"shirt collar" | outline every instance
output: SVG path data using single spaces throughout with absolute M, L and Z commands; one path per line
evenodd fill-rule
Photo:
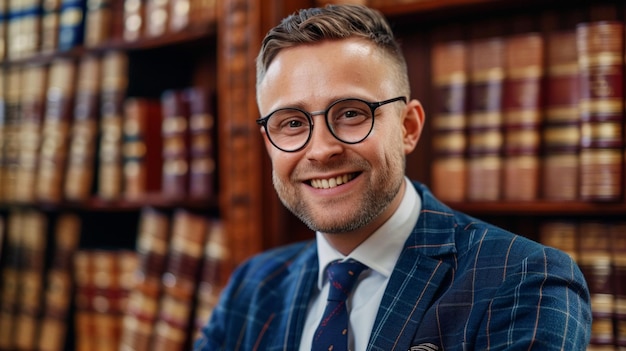
M 357 260 L 382 275 L 389 278 L 408 238 L 417 222 L 422 205 L 420 197 L 409 179 L 405 177 L 405 191 L 401 202 L 398 208 L 390 218 L 368 238 L 356 248 L 346 257 L 332 247 L 320 232 L 316 232 L 318 254 L 319 260 L 318 287 L 320 291 L 325 279 L 325 268 L 331 262 L 337 260 L 344 260 L 350 258 Z

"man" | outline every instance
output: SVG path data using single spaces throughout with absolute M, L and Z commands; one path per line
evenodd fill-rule
M 426 117 L 419 101 L 411 99 L 405 61 L 390 29 L 381 14 L 365 7 L 348 5 L 304 10 L 285 19 L 265 37 L 257 63 L 257 92 L 261 130 L 272 163 L 274 187 L 283 203 L 316 233 L 316 240 L 275 249 L 250 259 L 235 271 L 200 339 L 196 343 L 195 350 L 461 350 L 584 350 L 589 340 L 591 316 L 587 286 L 577 265 L 565 254 L 454 211 L 437 201 L 426 187 L 405 177 L 405 156 L 415 149 Z M 329 299 L 329 311 L 325 311 L 329 292 L 340 287 L 348 301 Z M 335 273 L 336 260 L 355 265 L 344 273 Z M 334 318 L 343 319 L 337 338 L 325 339 L 337 329 Z M 335 275 L 355 276 L 350 283 L 334 281 Z

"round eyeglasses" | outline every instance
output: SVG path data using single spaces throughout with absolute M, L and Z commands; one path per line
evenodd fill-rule
M 367 138 L 373 129 L 375 110 L 379 107 L 393 102 L 400 101 L 406 102 L 406 98 L 402 96 L 378 102 L 370 102 L 356 98 L 348 98 L 335 101 L 322 111 L 310 112 L 294 107 L 289 107 L 278 109 L 263 117 L 256 120 L 257 124 L 263 126 L 270 142 L 277 148 L 285 152 L 296 152 L 305 147 L 311 138 L 313 127 L 313 116 L 323 114 L 329 130 L 336 139 L 347 144 L 358 144 Z

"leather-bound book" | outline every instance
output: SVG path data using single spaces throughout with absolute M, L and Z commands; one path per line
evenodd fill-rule
M 621 200 L 623 195 L 624 179 L 623 159 L 624 155 L 624 94 L 623 90 L 624 56 L 624 25 L 619 21 L 584 22 L 577 26 L 578 56 L 581 80 L 579 109 L 581 114 L 580 188 L 581 199 L 593 201 L 614 201 Z
M 4 150 L 6 138 L 5 139 L 6 127 L 7 107 L 8 101 L 7 96 L 9 89 L 6 88 L 6 84 L 8 80 L 7 74 L 4 70 L 0 70 L 0 202 L 5 202 L 6 198 L 4 194 L 4 189 L 2 185 L 4 183 L 5 175 L 5 163 Z
M 626 222 L 622 221 L 611 224 L 610 231 L 611 251 L 613 266 L 613 275 L 615 302 L 615 317 L 614 315 L 616 330 L 616 345 L 618 349 L 626 347 Z
M 35 350 L 40 318 L 43 308 L 43 294 L 46 250 L 47 240 L 47 218 L 45 214 L 36 210 L 28 209 L 16 213 L 19 216 L 22 246 L 20 271 L 18 287 L 17 312 L 15 320 L 15 350 Z
M 469 90 L 468 139 L 468 191 L 467 196 L 469 201 L 495 201 L 501 199 L 502 171 L 502 158 L 503 136 L 501 131 L 503 123 L 502 97 L 505 74 L 504 59 L 504 39 L 500 36 L 480 39 L 474 39 L 470 41 L 470 56 L 469 69 L 470 73 Z
M 4 61 L 7 56 L 7 42 L 6 40 L 8 16 L 8 2 L 3 0 L 0 4 L 0 61 Z
M 94 310 L 92 306 L 94 294 L 95 294 L 94 279 L 95 279 L 93 266 L 92 251 L 91 250 L 78 250 L 74 253 L 73 268 L 73 278 L 75 283 L 74 294 L 74 349 L 77 351 L 93 351 L 92 345 L 95 331 L 94 326 Z
M 190 347 L 191 338 L 190 331 L 192 327 L 193 307 L 205 244 L 209 227 L 208 217 L 178 208 L 174 213 L 172 221 L 172 235 L 170 243 L 167 266 L 162 277 L 163 293 L 160 302 L 159 314 L 156 321 L 151 350 L 156 351 L 167 351 L 185 350 Z
M 50 67 L 48 84 L 46 96 L 46 106 L 42 130 L 42 142 L 39 157 L 39 163 L 36 186 L 37 199 L 48 202 L 60 202 L 63 197 L 63 186 L 66 167 L 70 130 L 73 117 L 76 68 L 73 60 L 61 58 L 55 60 Z
M 574 221 L 560 220 L 550 220 L 541 224 L 539 232 L 539 240 L 542 244 L 559 249 L 567 253 L 576 261 L 579 259 L 578 238 L 578 222 Z
M 60 22 L 61 0 L 42 0 L 41 34 L 41 52 L 46 54 L 54 52 L 58 47 L 59 34 Z
M 170 237 L 170 219 L 166 213 L 150 207 L 144 207 L 141 212 L 136 248 L 138 264 L 133 276 L 133 280 L 130 284 L 131 288 L 122 322 L 123 326 L 119 350 L 151 351 L 150 344 L 151 338 L 154 332 L 154 324 L 157 317 L 159 302 L 162 289 L 161 278 L 166 266 Z
M 190 19 L 190 26 L 194 27 L 201 27 L 211 23 L 216 23 L 217 19 L 217 0 L 190 0 L 190 9 L 189 13 Z
M 170 12 L 170 0 L 145 0 L 145 34 L 149 37 L 155 37 L 163 35 L 168 31 Z
M 92 47 L 102 45 L 111 39 L 113 32 L 112 20 L 113 12 L 113 0 L 88 0 L 86 8 L 85 31 L 84 38 L 85 46 Z
M 94 176 L 96 152 L 100 106 L 101 68 L 101 60 L 96 56 L 86 55 L 80 61 L 77 82 L 77 87 L 74 110 L 74 118 L 71 126 L 67 168 L 64 186 L 65 198 L 74 201 L 82 201 L 88 199 L 91 195 Z
M 72 316 L 70 312 L 74 285 L 73 273 L 73 259 L 80 237 L 81 221 L 77 214 L 69 213 L 62 213 L 56 220 L 53 237 L 53 254 L 51 264 L 46 274 L 46 283 L 44 295 L 44 311 L 41 318 L 39 336 L 37 340 L 37 349 L 43 351 L 64 351 L 67 341 L 69 320 Z
M 83 44 L 84 39 L 85 23 L 86 0 L 61 0 L 60 11 L 59 29 L 58 50 L 65 51 L 72 49 Z
M 543 91 L 544 45 L 542 33 L 530 32 L 507 37 L 505 44 L 505 64 L 506 76 L 504 88 L 503 111 L 504 146 L 503 183 L 503 200 L 508 201 L 522 201 L 537 200 L 539 191 L 542 108 L 541 98 Z
M 191 142 L 190 147 L 189 195 L 191 198 L 204 199 L 214 199 L 217 195 L 217 167 L 216 126 L 215 111 L 213 102 L 213 98 L 208 90 L 201 87 L 192 87 L 186 90 L 186 95 L 189 101 L 190 115 L 189 125 Z
M 613 325 L 614 305 L 614 285 L 612 269 L 611 248 L 610 224 L 598 221 L 581 221 L 579 229 L 579 266 L 584 275 L 588 285 L 591 298 L 591 305 L 593 321 L 592 326 L 590 347 L 606 347 L 614 345 L 614 329 Z
M 189 119 L 189 106 L 184 92 L 180 90 L 167 90 L 161 94 L 161 101 L 163 116 L 162 130 L 163 140 L 163 166 L 162 170 L 163 176 L 162 193 L 164 197 L 178 199 L 185 198 L 189 191 L 190 146 Z
M 8 213 L 6 222 L 7 226 L 7 232 L 5 248 L 6 255 L 3 259 L 2 273 L 2 283 L 0 293 L 0 350 L 15 350 L 15 335 L 17 323 L 16 324 L 19 301 L 19 287 L 22 274 L 22 259 L 24 248 L 22 224 L 23 226 L 22 216 L 20 212 L 13 210 Z
M 100 123 L 100 131 L 98 161 L 97 193 L 100 198 L 110 200 L 120 198 L 122 191 L 122 143 L 123 105 L 128 84 L 127 72 L 128 60 L 124 53 L 117 51 L 111 51 L 102 58 L 102 65 Z
M 41 0 L 21 0 L 23 12 L 20 17 L 20 27 L 22 43 L 21 44 L 21 50 L 20 58 L 26 58 L 31 57 L 38 53 L 40 49 L 41 21 Z
M 542 131 L 543 151 L 542 176 L 542 198 L 546 200 L 563 201 L 570 201 L 578 199 L 579 181 L 580 116 L 578 111 L 579 97 L 579 77 L 578 60 L 575 30 L 548 33 L 547 37 L 546 54 L 546 77 L 544 126 Z
M 160 193 L 162 184 L 162 136 L 161 132 L 162 118 L 161 106 L 159 99 L 135 98 L 127 98 L 124 104 L 124 119 L 122 133 L 123 143 L 122 152 L 124 195 L 126 199 L 137 200 L 150 193 Z
M 210 220 L 209 226 L 210 226 L 204 250 L 204 254 L 198 286 L 196 299 L 194 331 L 194 335 L 193 339 L 197 339 L 203 326 L 205 326 L 218 302 L 221 293 L 226 284 L 229 277 L 232 272 L 231 261 L 231 255 L 229 246 L 223 223 L 220 219 L 215 218 Z
M 14 192 L 16 202 L 31 203 L 35 200 L 35 188 L 37 171 L 41 142 L 41 130 L 45 107 L 48 70 L 46 66 L 40 65 L 29 65 L 24 70 L 22 82 L 23 87 L 21 101 L 21 118 L 19 128 L 19 143 L 18 166 Z
M 467 182 L 467 161 L 466 157 L 467 145 L 466 129 L 467 124 L 466 105 L 467 99 L 466 94 L 468 78 L 467 66 L 468 56 L 467 42 L 460 40 L 454 41 L 436 42 L 432 50 L 433 84 L 435 95 L 434 115 L 432 120 L 433 144 L 434 157 L 431 174 L 433 192 L 444 201 L 454 201 L 459 202 L 466 200 Z
M 9 202 L 16 201 L 16 187 L 19 164 L 19 149 L 20 143 L 19 136 L 19 132 L 21 116 L 21 100 L 23 93 L 23 70 L 18 67 L 7 70 L 7 82 L 5 100 L 5 114 L 0 126 L 2 138 L 2 160 L 0 164 L 2 173 L 1 177 L 2 181 L 0 185 L 3 200 Z
M 15 0 L 7 1 L 7 9 L 6 42 L 7 58 L 14 60 L 19 59 L 23 57 L 23 50 L 24 34 L 22 30 L 21 15 L 25 6 L 21 1 Z
M 170 13 L 169 20 L 169 31 L 175 32 L 183 29 L 187 27 L 190 23 L 191 15 L 193 10 L 192 5 L 194 2 L 194 0 L 170 0 L 168 12 Z
M 123 38 L 127 41 L 136 41 L 144 36 L 145 22 L 145 0 L 123 0 L 124 4 L 123 9 Z

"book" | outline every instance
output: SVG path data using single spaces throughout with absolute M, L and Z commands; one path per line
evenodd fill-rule
M 145 21 L 146 25 L 145 28 L 146 32 L 145 33 L 147 37 L 156 37 L 165 34 L 168 30 L 170 11 L 170 0 L 145 0 Z
M 572 257 L 577 262 L 579 258 L 578 237 L 579 236 L 578 229 L 579 225 L 577 221 L 559 220 L 552 220 L 541 223 L 539 231 L 539 240 L 542 244 L 559 249 L 559 250 L 563 251 Z
M 163 114 L 162 132 L 163 140 L 162 192 L 164 197 L 178 199 L 184 198 L 189 194 L 190 144 L 190 119 L 189 104 L 187 98 L 182 90 L 165 90 L 161 96 L 161 102 Z
M 615 342 L 619 349 L 626 347 L 626 222 L 618 221 L 617 223 L 613 223 L 609 229 L 610 233 L 611 251 L 611 258 L 613 265 L 613 282 L 615 282 L 614 288 L 615 304 L 615 322 L 616 338 Z
M 2 1 L 0 4 L 0 61 L 4 61 L 7 56 L 7 43 L 6 36 L 7 32 L 8 14 L 8 10 L 7 1 Z
M 94 182 L 94 175 L 99 118 L 101 75 L 101 62 L 98 56 L 86 55 L 81 58 L 78 69 L 77 88 L 74 110 L 74 118 L 70 129 L 67 169 L 64 184 L 64 197 L 69 200 L 76 201 L 84 201 L 92 195 L 92 186 Z
M 37 198 L 42 201 L 49 202 L 60 202 L 63 198 L 63 186 L 66 167 L 70 130 L 73 116 L 76 68 L 73 59 L 58 58 L 54 60 L 50 67 L 46 98 L 46 106 L 42 129 L 36 189 Z
M 20 19 L 19 29 L 20 35 L 19 51 L 18 58 L 28 58 L 33 56 L 40 51 L 41 15 L 41 0 L 21 0 L 21 7 L 22 11 L 18 16 Z
M 5 108 L 4 118 L 1 123 L 2 147 L 1 154 L 2 160 L 0 164 L 2 174 L 0 177 L 3 181 L 0 185 L 1 198 L 5 201 L 13 203 L 16 199 L 16 187 L 19 164 L 19 148 L 20 144 L 19 135 L 19 130 L 21 122 L 21 101 L 23 89 L 23 70 L 19 67 L 13 67 L 7 71 L 6 81 Z
M 46 281 L 44 295 L 44 309 L 41 317 L 39 334 L 37 340 L 37 349 L 43 351 L 64 351 L 68 338 L 68 330 L 74 284 L 74 280 L 72 275 L 74 253 L 77 249 L 80 238 L 81 226 L 81 218 L 75 213 L 64 212 L 59 215 L 55 221 L 53 237 L 52 261 L 46 274 Z
M 20 214 L 14 210 L 8 213 L 6 222 L 7 226 L 6 247 L 6 253 L 3 260 L 1 293 L 0 298 L 0 350 L 12 350 L 15 348 L 16 316 L 18 310 L 20 277 L 22 274 L 22 263 L 21 256 L 23 255 L 24 247 L 21 226 L 22 224 Z
M 190 159 L 189 182 L 189 197 L 199 199 L 215 199 L 217 195 L 217 127 L 216 123 L 214 98 L 210 93 L 208 89 L 197 86 L 186 89 L 186 95 L 189 102 L 190 114 L 189 126 L 190 132 Z
M 614 346 L 614 329 L 613 325 L 614 303 L 614 295 L 611 253 L 610 249 L 611 245 L 609 230 L 610 224 L 598 221 L 587 220 L 579 222 L 579 257 L 578 264 L 586 279 L 591 297 L 591 304 L 593 321 L 591 329 L 591 338 L 590 347 Z
M 119 198 L 122 193 L 122 142 L 123 108 L 128 82 L 127 74 L 128 68 L 128 59 L 125 53 L 117 51 L 110 51 L 102 57 L 101 68 L 102 73 L 100 99 L 101 103 L 100 108 L 99 136 L 97 180 L 97 194 L 101 199 L 110 200 Z
M 624 139 L 623 133 L 624 111 L 623 77 L 624 71 L 624 24 L 616 21 L 599 21 L 579 24 L 576 29 L 578 48 L 578 58 L 580 73 L 580 101 L 579 108 L 581 115 L 580 185 L 580 196 L 583 200 L 598 201 L 617 201 L 622 199 L 624 183 L 623 157 Z
M 42 0 L 41 36 L 41 52 L 45 54 L 52 53 L 57 50 L 58 46 L 60 23 L 61 0 Z
M 86 11 L 84 42 L 86 47 L 93 47 L 101 45 L 111 39 L 113 27 L 113 22 L 112 18 L 113 14 L 113 0 L 87 0 Z
M 503 201 L 528 201 L 538 199 L 539 192 L 540 168 L 541 129 L 542 121 L 542 104 L 541 97 L 543 93 L 544 42 L 542 34 L 537 32 L 530 32 L 506 37 L 505 42 L 505 73 L 506 77 L 503 89 L 503 128 L 504 132 L 503 165 Z
M 160 101 L 156 99 L 140 98 L 131 97 L 126 99 L 124 103 L 124 119 L 122 133 L 122 150 L 124 197 L 132 200 L 136 200 L 150 193 L 160 193 L 162 185 L 163 144 L 162 133 L 162 114 Z
M 542 198 L 551 201 L 572 201 L 578 199 L 579 181 L 580 118 L 578 110 L 579 98 L 579 76 L 576 31 L 572 30 L 552 32 L 547 36 L 545 106 L 544 123 L 542 133 L 543 149 L 542 172 Z
M 120 339 L 120 350 L 149 351 L 150 347 L 151 337 L 154 333 L 154 324 L 157 317 L 160 296 L 162 291 L 161 278 L 167 263 L 168 248 L 171 234 L 170 227 L 170 218 L 165 212 L 149 207 L 144 207 L 141 211 L 137 236 L 136 250 L 138 262 L 130 287 L 129 301 L 125 310 L 122 323 L 123 327 Z
M 193 28 L 205 26 L 208 24 L 215 23 L 217 22 L 217 0 L 190 0 L 190 4 L 189 17 L 187 27 L 193 27 Z
M 145 1 L 139 0 L 123 0 L 124 4 L 123 9 L 123 39 L 127 41 L 135 41 L 144 36 L 145 20 Z
M 67 51 L 83 44 L 84 39 L 85 21 L 86 0 L 61 0 L 59 22 L 58 51 Z
M 214 309 L 217 305 L 220 295 L 226 284 L 232 272 L 232 268 L 230 263 L 231 255 L 223 223 L 220 219 L 214 218 L 210 220 L 209 226 L 210 226 L 204 250 L 201 271 L 198 285 L 195 308 L 194 329 L 194 340 L 198 338 L 202 329 L 208 321 Z
M 469 102 L 468 125 L 468 189 L 467 196 L 469 201 L 494 201 L 502 199 L 502 179 L 501 175 L 503 166 L 502 154 L 503 138 L 501 129 L 503 121 L 502 98 L 505 74 L 504 57 L 504 37 L 488 37 L 486 38 L 472 39 L 469 44 L 470 55 L 469 68 L 470 77 L 468 98 Z
M 22 76 L 22 81 L 23 89 L 21 99 L 21 119 L 19 125 L 18 168 L 16 172 L 14 192 L 14 200 L 23 203 L 32 203 L 36 199 L 35 188 L 41 142 L 41 129 L 44 116 L 47 85 L 48 68 L 44 65 L 27 65 Z
M 31 350 L 35 349 L 40 317 L 43 309 L 43 297 L 44 275 L 46 262 L 47 228 L 47 215 L 37 210 L 27 209 L 12 213 L 16 222 L 15 227 L 21 237 L 20 263 L 17 291 L 17 307 L 14 324 L 14 346 L 16 350 Z
M 24 54 L 23 51 L 23 42 L 25 41 L 24 34 L 22 30 L 22 16 L 25 4 L 17 0 L 9 0 L 7 3 L 7 12 L 6 37 L 6 57 L 13 60 L 22 58 Z
M 76 351 L 93 350 L 98 351 L 113 350 L 118 348 L 121 340 L 123 311 L 128 307 L 128 284 L 123 282 L 136 268 L 137 261 L 135 254 L 126 250 L 107 250 L 92 249 L 88 250 L 80 250 L 75 253 L 75 277 L 76 281 L 75 298 L 76 311 L 75 316 L 75 346 Z
M 433 73 L 433 85 L 435 93 L 435 104 L 432 125 L 433 136 L 432 141 L 434 156 L 431 173 L 433 192 L 444 201 L 462 201 L 466 200 L 467 184 L 467 135 L 466 94 L 468 78 L 467 68 L 468 54 L 467 43 L 463 40 L 436 42 L 433 47 L 431 57 Z
M 209 226 L 208 217 L 183 209 L 178 209 L 173 213 L 171 239 L 168 254 L 168 260 L 162 278 L 163 293 L 160 299 L 158 315 L 155 324 L 151 350 L 158 351 L 182 351 L 188 349 L 191 344 L 191 336 L 189 332 L 193 325 L 193 307 L 205 244 Z

